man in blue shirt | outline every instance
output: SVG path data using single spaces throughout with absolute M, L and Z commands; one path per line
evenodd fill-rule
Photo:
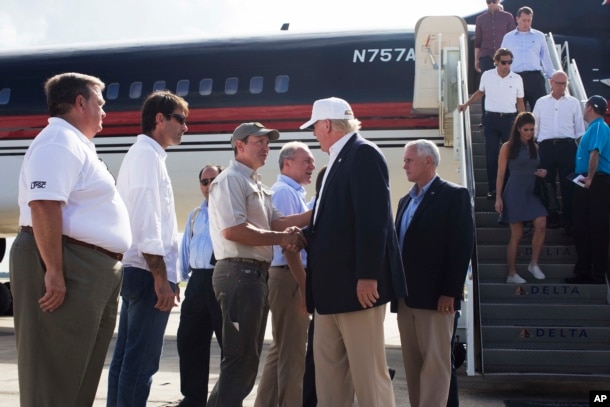
M 269 290 L 268 297 L 271 314 L 273 338 L 262 373 L 254 407 L 290 407 L 302 404 L 303 381 L 308 326 L 309 320 L 305 305 L 305 270 L 300 264 L 290 267 L 280 246 L 274 246 L 274 254 L 269 273 L 268 286 Z M 284 215 L 298 214 L 308 211 L 304 186 L 311 183 L 311 177 L 315 167 L 314 158 L 306 144 L 297 141 L 285 144 L 280 151 L 279 159 L 280 173 L 276 182 L 272 187 L 273 194 L 272 199 L 274 206 Z M 301 258 L 304 266 L 306 263 L 306 252 L 302 251 Z
M 198 179 L 204 199 L 201 204 L 190 213 L 184 231 L 181 247 L 181 266 L 182 280 L 189 280 L 181 309 L 180 322 L 177 334 L 177 344 L 179 356 L 181 391 L 184 397 L 179 406 L 207 406 L 211 339 L 214 332 L 222 350 L 222 314 L 213 289 L 212 280 L 214 264 L 212 243 L 209 230 L 208 202 L 210 185 L 222 170 L 220 165 L 206 165 L 199 173 Z
M 522 7 L 518 10 L 516 20 L 517 24 L 517 28 L 507 33 L 504 37 L 501 46 L 503 48 L 508 48 L 513 53 L 514 59 L 512 66 L 512 71 L 518 74 L 522 77 L 525 91 L 524 100 L 530 106 L 529 110 L 533 111 L 535 104 L 538 99 L 546 94 L 545 80 L 542 74 L 543 72 L 548 79 L 550 79 L 554 71 L 551 60 L 545 37 L 543 33 L 537 30 L 531 28 L 533 17 L 533 10 L 528 7 Z
M 606 280 L 608 264 L 608 246 L 610 239 L 609 223 L 610 219 L 610 127 L 603 121 L 607 108 L 607 101 L 603 96 L 594 95 L 587 100 L 584 113 L 584 119 L 590 124 L 579 144 L 576 155 L 575 173 L 581 176 L 577 180 L 580 186 L 575 186 L 573 214 L 574 241 L 577 254 L 577 261 L 574 267 L 575 277 L 566 278 L 566 282 L 570 284 L 604 284 Z

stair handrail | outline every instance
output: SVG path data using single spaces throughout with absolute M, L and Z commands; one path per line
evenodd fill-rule
M 557 45 L 551 32 L 546 35 L 547 44 L 554 69 L 563 71 L 567 74 L 569 84 L 566 93 L 574 96 L 581 102 L 581 106 L 584 110 L 584 105 L 587 98 L 587 94 L 585 89 L 575 60 L 570 58 L 569 44 L 566 40 L 559 46 Z
M 461 182 L 469 191 L 471 200 L 472 214 L 474 219 L 474 203 L 475 193 L 474 164 L 472 150 L 471 125 L 470 120 L 469 109 L 463 113 L 459 113 L 456 108 L 454 112 L 454 123 L 459 123 L 459 128 L 456 124 L 453 128 L 458 128 L 459 137 L 455 138 L 457 142 L 453 146 L 458 149 L 461 171 Z M 479 308 L 476 245 L 474 249 L 465 283 L 467 291 L 468 301 L 465 302 L 467 309 L 466 334 L 467 353 L 466 357 L 467 363 L 467 376 L 475 376 L 475 355 L 482 352 L 475 352 L 475 319 L 475 310 Z M 466 35 L 460 35 L 460 60 L 457 66 L 458 94 L 458 104 L 463 104 L 467 98 L 468 92 L 468 61 L 466 53 Z
M 568 69 L 569 87 L 574 97 L 578 99 L 581 103 L 581 107 L 584 111 L 585 104 L 587 99 L 588 99 L 586 91 L 580 75 L 576 61 L 572 60 L 568 65 Z

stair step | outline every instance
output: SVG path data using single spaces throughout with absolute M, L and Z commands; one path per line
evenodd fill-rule
M 600 375 L 607 375 L 610 364 L 610 351 L 603 351 L 575 350 L 571 351 L 561 350 L 545 350 L 483 349 L 484 373 L 528 373 Z
M 494 303 L 492 304 L 481 304 L 480 309 L 481 319 L 483 326 L 494 325 L 514 325 L 519 326 L 523 324 L 557 326 L 555 325 L 581 327 L 587 326 L 596 327 L 610 327 L 610 305 L 586 304 L 537 304 L 534 306 L 530 304 L 500 303 Z
M 526 273 L 522 275 L 525 279 L 529 277 L 530 284 L 483 283 L 479 284 L 479 295 L 481 303 L 492 303 L 496 302 L 507 303 L 517 303 L 521 304 L 528 303 L 556 303 L 560 304 L 575 303 L 597 304 L 606 305 L 606 296 L 607 290 L 605 285 L 597 285 L 583 284 L 579 285 L 559 284 L 546 282 L 544 283 L 534 279 Z
M 497 225 L 489 227 L 478 227 L 476 233 L 477 241 L 484 245 L 489 244 L 508 244 L 511 234 L 509 226 Z M 573 242 L 573 237 L 566 235 L 563 229 L 547 229 L 545 235 L 544 245 L 559 245 L 572 246 Z M 521 241 L 524 244 L 530 244 L 533 233 L 533 230 L 526 226 Z
M 507 268 L 505 260 L 499 263 L 483 263 L 479 262 L 478 269 L 479 281 L 479 285 L 487 283 L 499 283 L 504 284 L 507 276 Z M 564 278 L 574 276 L 573 271 L 573 264 L 550 264 L 539 264 L 546 276 L 545 283 L 553 283 L 560 284 L 564 283 Z M 517 272 L 531 284 L 538 283 L 527 270 L 529 258 L 527 262 L 517 263 L 516 268 Z
M 486 159 L 485 155 L 473 155 L 473 165 L 475 169 L 485 169 L 486 167 Z
M 574 350 L 610 350 L 610 327 L 576 327 L 554 326 L 533 326 L 491 326 L 482 328 L 482 338 L 485 349 L 548 349 L 569 351 Z
M 541 251 L 539 261 L 540 264 L 553 264 L 557 263 L 564 264 L 575 264 L 576 260 L 576 251 L 573 246 L 557 245 L 544 245 Z M 478 241 L 477 255 L 479 262 L 488 263 L 506 263 L 506 244 L 495 244 L 483 245 Z M 517 258 L 517 263 L 529 263 L 531 256 L 531 246 L 528 244 L 521 244 L 518 249 Z
M 488 200 L 486 196 L 475 196 L 474 202 L 475 208 L 475 212 L 478 213 L 482 212 L 489 213 L 495 213 L 495 200 Z M 497 216 L 495 220 L 497 221 Z

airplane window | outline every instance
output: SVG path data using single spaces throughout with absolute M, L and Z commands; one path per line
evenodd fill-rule
M 288 91 L 289 85 L 289 76 L 287 75 L 280 75 L 276 77 L 275 84 L 275 92 L 278 93 L 285 93 Z
M 263 77 L 257 76 L 256 77 L 252 77 L 250 81 L 250 93 L 254 94 L 258 94 L 262 92 L 263 88 Z
M 160 81 L 155 81 L 153 85 L 153 92 L 167 89 L 166 86 L 166 82 L 162 80 L 158 80 Z
M 119 83 L 112 83 L 107 86 L 106 91 L 106 99 L 109 100 L 114 100 L 118 98 L 119 91 L 119 87 L 120 87 Z
M 225 94 L 230 95 L 234 95 L 237 93 L 238 87 L 238 78 L 234 77 L 227 78 L 227 79 L 225 83 Z
M 10 97 L 11 89 L 9 88 L 5 88 L 1 90 L 0 91 L 0 105 L 5 105 L 9 103 Z
M 212 88 L 213 80 L 209 78 L 207 78 L 201 80 L 199 86 L 199 94 L 203 96 L 207 96 L 211 94 L 212 92 Z
M 189 80 L 179 80 L 177 83 L 176 90 L 176 94 L 179 96 L 183 97 L 187 95 L 189 91 Z
M 130 86 L 129 97 L 132 99 L 137 99 L 141 97 L 142 93 L 142 82 L 132 82 Z

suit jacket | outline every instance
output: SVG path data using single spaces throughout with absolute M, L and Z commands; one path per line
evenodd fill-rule
M 467 189 L 436 177 L 417 209 L 406 232 L 403 246 L 401 250 L 406 280 L 410 293 L 404 298 L 408 307 L 424 309 L 437 309 L 438 298 L 443 295 L 455 298 L 454 309 L 460 309 L 464 284 L 474 245 L 474 224 L 471 198 Z M 400 225 L 403 214 L 412 197 L 407 193 L 399 202 L 396 220 L 397 234 L 401 235 Z
M 377 279 L 380 298 L 375 305 L 381 305 L 396 298 L 404 297 L 407 292 L 401 263 L 397 237 L 392 218 L 388 169 L 385 159 L 377 146 L 354 133 L 340 152 L 328 173 L 320 201 L 316 202 L 312 222 L 305 232 L 308 243 L 307 301 L 310 312 L 315 308 L 319 314 L 333 314 L 363 310 L 356 295 L 357 279 Z

